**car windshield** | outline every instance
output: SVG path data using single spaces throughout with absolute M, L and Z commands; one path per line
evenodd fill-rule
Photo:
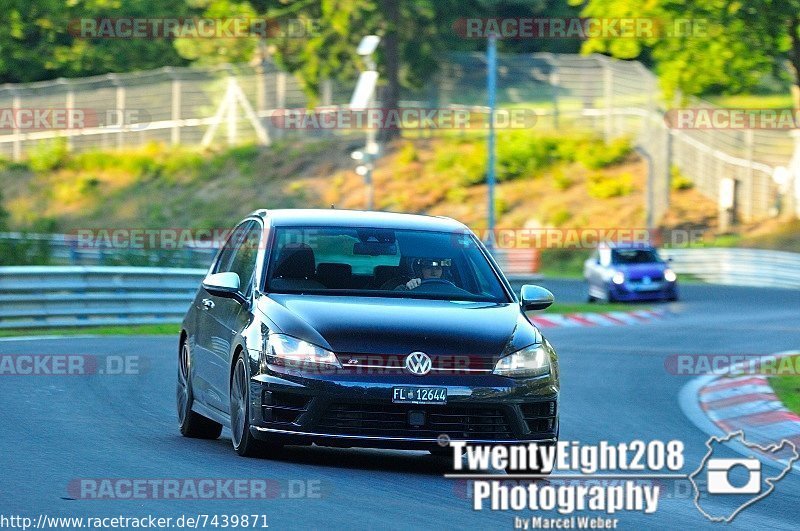
M 662 261 L 655 250 L 651 249 L 616 249 L 612 251 L 612 263 L 617 264 L 631 264 L 654 263 Z
M 388 229 L 382 228 L 276 227 L 268 266 L 267 291 L 278 293 L 308 293 L 328 295 L 354 295 L 496 302 L 510 302 L 498 278 L 480 248 L 474 236 L 459 233 Z

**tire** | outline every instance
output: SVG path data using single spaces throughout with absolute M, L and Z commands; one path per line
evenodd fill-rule
M 238 354 L 231 380 L 230 393 L 231 427 L 231 439 L 233 447 L 237 454 L 243 457 L 264 457 L 271 451 L 279 449 L 282 445 L 274 443 L 269 443 L 257 439 L 251 435 L 249 417 L 250 412 L 249 379 L 246 360 L 244 354 Z
M 192 411 L 193 397 L 191 381 L 191 372 L 190 368 L 191 360 L 190 350 L 187 339 L 182 343 L 179 355 L 178 379 L 176 393 L 179 427 L 181 433 L 184 437 L 204 439 L 216 439 L 221 435 L 222 425 L 197 413 Z

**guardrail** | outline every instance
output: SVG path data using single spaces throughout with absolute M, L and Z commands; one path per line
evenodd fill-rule
M 672 267 L 677 273 L 690 274 L 700 279 L 711 283 L 731 285 L 786 288 L 800 288 L 800 254 L 787 252 L 753 249 L 731 248 L 705 248 L 703 249 L 669 249 L 661 251 L 662 256 L 672 258 Z
M 110 267 L 98 266 L 88 267 L 10 266 L 0 268 L 0 329 L 17 328 L 93 326 L 102 325 L 172 323 L 180 322 L 207 270 L 145 267 Z
M 69 266 L 0 266 L 0 329 L 51 327 L 68 327 L 131 324 L 176 323 L 184 316 L 206 270 L 147 267 Z M 690 274 L 711 283 L 761 287 L 800 288 L 800 254 L 765 250 L 722 248 L 670 249 L 662 251 L 663 256 L 672 258 L 672 268 L 680 274 Z M 536 280 L 536 274 L 521 269 L 535 265 L 534 253 L 501 253 L 498 261 L 513 281 Z

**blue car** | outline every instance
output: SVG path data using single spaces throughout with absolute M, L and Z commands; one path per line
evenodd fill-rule
M 678 299 L 677 276 L 666 261 L 661 258 L 654 247 L 602 247 L 597 249 L 584 265 L 584 276 L 588 285 L 588 301 L 593 302 L 599 300 L 609 302 L 647 301 L 658 300 L 676 301 Z

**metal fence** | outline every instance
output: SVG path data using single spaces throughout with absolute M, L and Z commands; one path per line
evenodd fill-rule
M 787 252 L 751 249 L 727 248 L 710 248 L 708 249 L 672 249 L 661 251 L 663 256 L 673 258 L 672 266 L 676 272 L 692 275 L 709 283 L 748 286 L 800 289 L 800 254 Z
M 0 266 L 0 329 L 17 328 L 62 327 L 132 324 L 177 323 L 182 319 L 207 269 L 186 269 L 149 267 L 59 266 Z M 800 289 L 800 254 L 772 251 L 745 249 L 710 248 L 706 249 L 670 249 L 662 253 L 673 259 L 672 266 L 679 274 L 689 274 L 711 283 L 750 286 Z M 540 276 L 526 275 L 502 254 L 498 261 L 515 285 L 536 281 Z
M 499 55 L 497 104 L 535 109 L 539 117 L 537 128 L 585 127 L 610 138 L 627 135 L 653 159 L 651 202 L 656 223 L 669 206 L 670 178 L 673 167 L 694 182 L 698 190 L 715 201 L 720 201 L 724 182 L 734 185 L 736 214 L 745 221 L 777 216 L 781 203 L 780 190 L 772 177 L 777 167 L 788 167 L 795 149 L 794 139 L 786 130 L 688 130 L 670 128 L 664 121 L 664 111 L 675 105 L 662 99 L 657 78 L 637 61 L 616 61 L 600 55 L 585 56 L 545 54 Z M 25 84 L 0 86 L 0 109 L 85 109 L 89 115 L 82 127 L 52 128 L 20 128 L 18 123 L 0 128 L 0 156 L 19 160 L 32 152 L 41 142 L 61 138 L 69 150 L 109 149 L 158 142 L 193 146 L 250 142 L 268 143 L 284 135 L 324 136 L 348 131 L 312 130 L 287 131 L 270 118 L 284 109 L 305 107 L 308 101 L 298 80 L 266 63 L 260 66 L 234 65 L 203 68 L 166 68 L 154 71 Z M 452 54 L 434 79 L 422 89 L 402 91 L 400 105 L 432 107 L 485 106 L 486 63 L 483 54 Z M 334 107 L 347 105 L 354 83 L 324 83 L 319 104 Z M 711 106 L 706 102 L 691 100 L 689 107 Z
M 180 245 L 173 249 L 165 248 L 128 248 L 115 246 L 112 242 L 100 242 L 89 245 L 82 244 L 76 234 L 4 233 L 0 233 L 0 251 L 12 256 L 17 264 L 31 264 L 101 266 L 143 266 L 185 268 L 209 268 L 221 242 L 210 241 L 204 246 Z
M 60 267 L 12 266 L 0 268 L 0 329 L 17 328 L 64 327 L 129 324 L 180 323 L 206 270 L 144 267 Z

